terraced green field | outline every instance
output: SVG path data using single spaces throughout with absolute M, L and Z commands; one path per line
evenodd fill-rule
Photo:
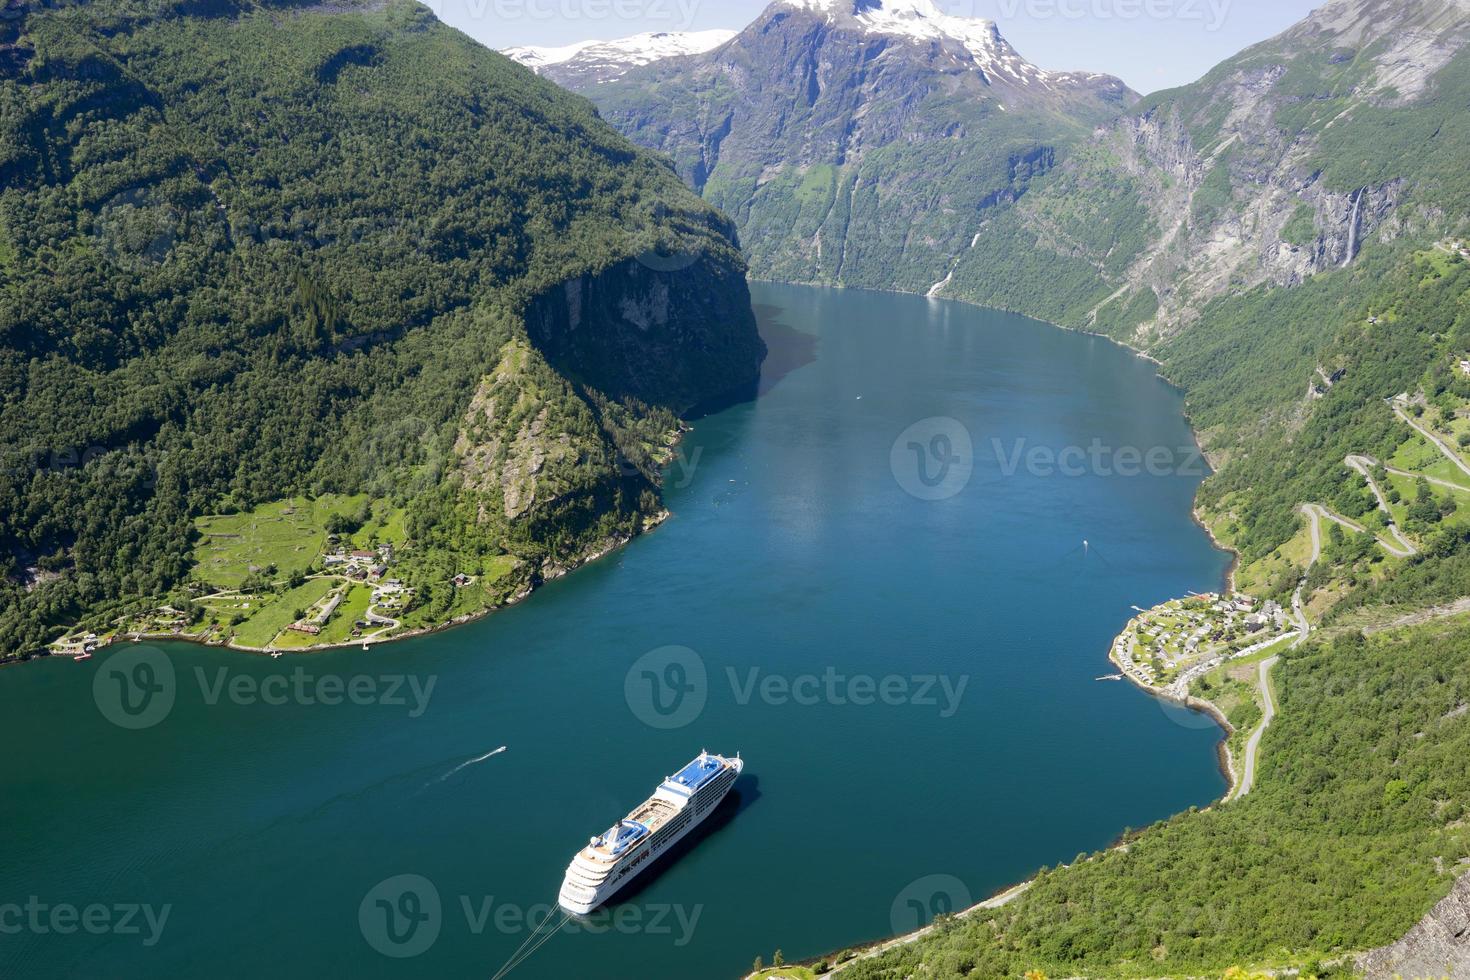
M 294 621 L 296 611 L 307 609 L 330 591 L 334 584 L 331 580 L 313 579 L 267 602 L 251 615 L 247 621 L 236 627 L 236 642 L 244 646 L 262 648 L 270 645 L 277 635 Z
M 261 505 L 246 513 L 201 517 L 194 522 L 201 537 L 194 547 L 195 575 L 219 589 L 237 589 L 253 574 L 262 573 L 274 566 L 278 578 L 309 570 L 326 546 L 328 522 L 334 517 L 353 517 L 367 504 L 367 497 L 330 495 L 311 499 L 300 497 Z M 380 500 L 371 506 L 369 518 L 345 542 L 359 548 L 373 541 L 401 544 L 406 537 L 406 512 Z

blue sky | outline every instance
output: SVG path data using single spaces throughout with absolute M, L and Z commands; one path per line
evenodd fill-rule
M 993 19 L 1022 55 L 1045 69 L 1102 71 L 1117 75 L 1135 89 L 1148 92 L 1193 81 L 1220 61 L 1253 43 L 1276 35 L 1324 0 L 935 0 L 936 5 L 950 13 Z M 767 0 L 425 0 L 443 20 L 493 48 L 521 45 L 562 45 L 589 38 L 612 39 L 643 32 L 745 27 L 767 6 Z

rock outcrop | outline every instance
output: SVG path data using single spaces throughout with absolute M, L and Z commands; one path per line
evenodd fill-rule
M 1470 873 L 1459 880 L 1449 896 L 1440 903 L 1400 941 L 1359 957 L 1358 966 L 1370 980 L 1439 980 L 1447 976 L 1453 980 L 1470 979 Z

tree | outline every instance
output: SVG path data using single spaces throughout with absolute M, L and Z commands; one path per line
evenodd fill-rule
M 774 953 L 772 963 L 773 967 L 779 968 L 785 965 L 783 952 L 778 948 Z

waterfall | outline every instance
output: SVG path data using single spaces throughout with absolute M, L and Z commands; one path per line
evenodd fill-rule
M 937 298 L 944 288 L 948 286 L 952 280 L 963 256 L 956 258 L 947 276 L 942 280 L 934 284 L 926 294 L 926 298 Z M 969 246 L 971 250 L 978 246 L 982 232 L 976 232 Z
M 1354 194 L 1352 201 L 1353 205 L 1349 225 L 1349 237 L 1346 257 L 1342 264 L 1343 269 L 1351 264 L 1356 255 L 1360 213 L 1362 201 L 1366 194 L 1368 188 L 1363 188 Z

